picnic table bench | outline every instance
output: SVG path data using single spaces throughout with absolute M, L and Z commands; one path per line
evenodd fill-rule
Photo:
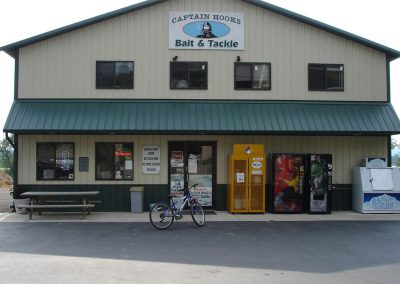
M 90 209 L 96 205 L 88 198 L 98 195 L 100 191 L 79 191 L 49 192 L 50 191 L 43 192 L 37 191 L 33 192 L 27 191 L 29 192 L 22 193 L 21 196 L 30 198 L 29 204 L 17 205 L 16 208 L 26 208 L 29 212 L 29 219 L 32 220 L 32 214 L 36 208 L 39 214 L 47 209 L 68 208 L 82 208 L 83 219 L 86 214 L 90 214 Z M 60 198 L 67 198 L 61 201 Z

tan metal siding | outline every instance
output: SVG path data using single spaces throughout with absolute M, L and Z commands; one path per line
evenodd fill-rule
M 352 184 L 352 168 L 358 165 L 363 157 L 386 157 L 387 142 L 386 137 L 359 137 L 351 136 L 335 137 L 317 136 L 313 137 L 301 136 L 193 136 L 186 135 L 178 136 L 162 136 L 158 135 L 144 136 L 117 135 L 109 136 L 104 135 L 92 136 L 64 135 L 51 136 L 41 135 L 34 135 L 30 136 L 20 136 L 19 141 L 18 180 L 20 184 L 168 184 L 168 141 L 217 141 L 217 184 L 227 184 L 227 157 L 232 152 L 233 144 L 251 143 L 258 144 L 264 144 L 266 156 L 273 153 L 329 153 L 333 155 L 333 184 Z M 36 142 L 75 142 L 75 181 L 36 181 Z M 134 142 L 134 181 L 95 181 L 95 142 Z M 161 175 L 143 175 L 141 167 L 141 155 L 142 147 L 148 145 L 160 145 Z M 89 172 L 79 173 L 79 157 L 89 157 Z
M 20 49 L 19 98 L 123 98 L 174 99 L 216 99 L 307 100 L 386 101 L 386 61 L 385 54 L 326 32 L 240 1 L 224 0 L 173 0 L 144 9 L 71 32 Z M 245 51 L 168 50 L 168 15 L 170 11 L 210 11 L 243 12 L 245 19 Z M 135 90 L 95 90 L 95 64 L 96 60 L 135 60 Z M 179 55 L 179 61 L 208 61 L 208 90 L 175 91 L 169 89 L 169 62 L 174 55 Z M 272 91 L 233 91 L 233 65 L 238 55 L 242 58 L 242 62 L 272 62 Z M 307 71 L 307 63 L 340 63 L 345 65 L 345 92 L 308 92 Z

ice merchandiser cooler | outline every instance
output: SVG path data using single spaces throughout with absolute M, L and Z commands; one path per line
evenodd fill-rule
M 230 155 L 228 161 L 228 183 L 227 206 L 229 213 L 261 213 L 265 212 L 265 182 L 266 162 L 264 152 L 264 146 L 256 144 L 234 144 L 233 154 Z
M 400 169 L 387 167 L 378 168 L 374 167 L 355 167 L 353 170 L 353 210 L 362 213 L 400 213 Z
M 307 202 L 306 207 L 310 213 L 331 213 L 332 173 L 332 155 L 328 154 L 311 154 L 306 156 L 306 175 L 305 179 L 306 197 Z
M 288 154 L 272 154 L 272 195 L 273 200 L 272 204 L 274 213 L 299 213 L 303 212 L 303 203 L 304 181 L 304 155 Z

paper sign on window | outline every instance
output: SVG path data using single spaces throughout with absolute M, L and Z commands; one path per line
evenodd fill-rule
M 239 183 L 244 183 L 245 181 L 245 174 L 243 173 L 236 173 L 236 182 Z
M 143 147 L 142 156 L 142 170 L 143 174 L 159 174 L 160 172 L 160 147 L 158 146 L 145 146 Z
M 197 156 L 193 154 L 190 154 L 189 156 L 188 165 L 188 169 L 189 173 L 196 174 L 198 173 L 197 165 L 198 161 Z

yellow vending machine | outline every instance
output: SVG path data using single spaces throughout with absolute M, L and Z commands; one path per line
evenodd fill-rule
M 264 146 L 261 144 L 234 144 L 233 153 L 229 156 L 228 167 L 228 183 L 227 206 L 229 213 L 261 213 L 265 212 L 265 187 L 266 165 L 264 150 Z

